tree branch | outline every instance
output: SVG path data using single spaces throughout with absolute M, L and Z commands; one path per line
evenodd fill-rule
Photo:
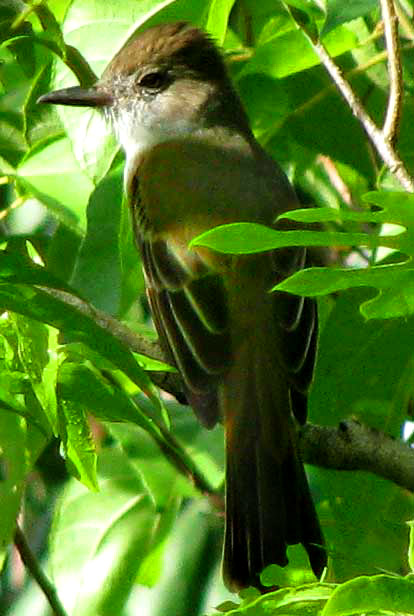
M 363 425 L 356 421 L 350 420 L 341 422 L 338 427 L 327 427 L 307 424 L 300 429 L 299 442 L 302 458 L 305 462 L 319 467 L 340 470 L 367 471 L 389 480 L 409 490 L 414 492 L 414 450 L 404 443 L 374 429 Z M 63 291 L 42 287 L 42 289 L 61 301 L 67 303 L 89 317 L 134 351 L 161 361 L 167 361 L 159 344 L 136 334 L 117 320 L 77 297 Z M 172 440 L 170 444 L 174 452 L 172 461 L 183 474 L 191 476 L 197 488 L 214 500 L 219 497 L 191 463 L 191 459 L 183 453 L 179 444 Z M 179 374 L 155 372 L 149 374 L 156 384 L 182 401 L 185 400 L 182 383 Z M 166 455 L 170 457 L 172 452 L 163 449 Z M 164 432 L 166 440 L 173 436 Z
M 295 108 L 282 119 L 277 126 L 279 128 L 284 124 L 292 117 L 304 115 L 315 105 L 319 103 L 336 89 L 336 85 L 334 83 L 330 83 L 329 85 L 320 90 L 313 96 L 301 105 Z M 345 73 L 345 77 L 349 80 L 382 62 L 388 58 L 388 51 L 382 51 L 363 63 L 349 70 Z M 403 49 L 407 51 L 413 49 L 412 43 L 403 46 Z
M 91 304 L 72 294 L 65 291 L 39 286 L 41 290 L 62 302 L 77 310 L 83 315 L 91 319 L 102 328 L 109 332 L 132 351 L 143 355 L 151 359 L 154 359 L 168 364 L 168 359 L 166 359 L 158 343 L 150 340 L 144 336 L 135 333 L 130 329 L 119 321 L 106 313 L 96 308 Z M 177 373 L 157 371 L 150 371 L 149 374 L 151 379 L 158 387 L 171 394 L 179 400 L 183 400 L 183 395 L 182 382 L 180 377 Z
M 360 121 L 368 136 L 384 162 L 403 187 L 410 192 L 414 192 L 414 180 L 409 174 L 404 164 L 391 144 L 384 137 L 383 133 L 376 125 L 366 111 L 361 101 L 349 84 L 343 77 L 341 71 L 330 56 L 321 42 L 318 41 L 313 44 L 316 52 L 335 83 L 337 87 L 347 102 L 352 112 Z
M 384 139 L 394 146 L 397 139 L 401 115 L 401 109 L 403 88 L 402 79 L 402 71 L 399 47 L 398 30 L 398 21 L 393 0 L 381 0 L 381 8 L 383 20 L 385 41 L 388 54 L 388 69 L 390 84 L 389 96 L 387 110 L 383 128 L 383 133 Z
M 137 335 L 119 321 L 80 298 L 68 292 L 39 285 L 39 289 L 61 302 L 75 309 L 92 320 L 101 328 L 108 332 L 131 350 L 156 360 L 168 363 L 159 345 L 149 340 L 143 336 Z M 191 479 L 196 488 L 213 500 L 217 500 L 219 497 L 206 476 L 181 444 L 176 440 L 174 436 L 162 423 L 158 423 L 153 420 L 148 427 L 150 435 L 155 441 L 162 452 L 179 471 L 183 475 Z M 181 402 L 186 403 L 182 381 L 178 373 L 155 371 L 148 371 L 149 376 L 156 385 L 175 396 Z M 150 426 L 156 425 L 155 430 Z
M 14 539 L 15 545 L 23 563 L 43 592 L 49 604 L 52 611 L 55 616 L 68 616 L 58 597 L 55 586 L 50 581 L 42 569 L 36 557 L 30 548 L 22 531 L 17 524 L 15 532 Z
M 337 88 L 348 104 L 352 112 L 361 123 L 366 133 L 384 162 L 403 187 L 409 192 L 414 192 L 414 180 L 408 172 L 403 162 L 398 155 L 390 141 L 385 138 L 382 130 L 378 128 L 366 111 L 360 99 L 351 87 L 348 81 L 344 78 L 340 69 L 331 57 L 322 42 L 307 31 L 305 27 L 295 15 L 295 11 L 290 11 L 291 16 L 308 40 L 319 57 L 323 65 L 330 75 Z
M 395 439 L 377 430 L 353 420 L 341 421 L 338 427 L 329 427 L 307 424 L 301 428 L 299 444 L 303 461 L 320 467 L 338 470 L 357 471 L 367 471 L 389 480 L 402 487 L 414 492 L 414 450 L 405 443 Z

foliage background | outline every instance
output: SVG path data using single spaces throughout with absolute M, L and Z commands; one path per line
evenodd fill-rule
M 73 70 L 85 84 L 92 79 L 78 51 L 98 76 L 114 53 L 141 26 L 184 18 L 207 29 L 224 47 L 234 81 L 249 114 L 256 136 L 287 172 L 304 203 L 330 209 L 327 232 L 348 233 L 335 239 L 334 259 L 360 275 L 356 287 L 347 274 L 335 271 L 330 290 L 349 289 L 333 296 L 324 295 L 327 287 L 321 272 L 314 273 L 303 292 L 320 295 L 321 331 L 319 357 L 310 402 L 310 422 L 334 426 L 350 415 L 401 440 L 411 409 L 413 365 L 412 355 L 414 290 L 411 272 L 412 196 L 402 203 L 401 188 L 377 156 L 364 131 L 338 93 L 290 11 L 292 7 L 322 39 L 376 122 L 382 123 L 389 87 L 379 4 L 373 0 L 316 2 L 299 0 L 287 4 L 273 0 L 163 0 L 54 0 L 28 3 L 0 0 L 1 71 L 0 130 L 0 169 L 7 180 L 0 185 L 1 256 L 0 261 L 0 501 L 1 505 L 0 556 L 2 566 L 0 611 L 15 616 L 48 614 L 43 595 L 22 569 L 12 544 L 16 515 L 40 561 L 49 574 L 68 615 L 129 614 L 187 616 L 209 613 L 218 605 L 232 613 L 265 614 L 299 613 L 350 614 L 384 610 L 414 613 L 408 551 L 409 541 L 407 520 L 413 519 L 413 494 L 373 475 L 308 468 L 310 480 L 331 560 L 325 583 L 316 585 L 300 547 L 291 548 L 289 569 L 271 568 L 264 579 L 283 588 L 263 599 L 248 591 L 241 600 L 224 589 L 219 575 L 223 519 L 212 504 L 177 467 L 191 469 L 210 491 L 219 490 L 223 480 L 222 430 L 202 431 L 188 408 L 158 394 L 143 368 L 155 370 L 161 367 L 134 354 L 104 325 L 47 291 L 49 287 L 73 292 L 141 334 L 152 337 L 139 260 L 132 242 L 128 213 L 122 199 L 122 157 L 101 117 L 87 110 L 55 109 L 35 104 L 39 95 L 53 88 L 77 83 Z M 404 77 L 403 113 L 398 149 L 409 169 L 414 167 L 414 142 L 412 135 L 414 68 L 413 0 L 397 1 Z M 362 195 L 375 190 L 369 202 L 378 206 L 370 209 Z M 393 223 L 405 228 L 405 235 L 395 236 Z M 333 244 L 325 234 L 320 241 Z

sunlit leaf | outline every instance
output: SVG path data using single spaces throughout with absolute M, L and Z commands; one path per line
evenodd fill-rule
M 222 45 L 226 34 L 230 12 L 236 0 L 211 0 L 208 12 L 208 18 L 205 27 L 206 31 L 210 33 L 219 44 Z
M 322 616 L 342 616 L 377 611 L 388 611 L 394 613 L 414 614 L 414 582 L 409 579 L 402 578 L 395 576 L 379 575 L 371 577 L 360 577 L 341 585 L 332 595 L 322 612 Z
M 64 139 L 60 139 L 27 157 L 17 170 L 18 178 L 28 190 L 53 211 L 56 216 L 69 226 L 85 228 L 86 214 L 86 207 L 90 195 L 94 188 L 93 183 L 81 170 L 73 156 L 69 142 Z M 70 190 L 61 190 L 65 186 L 70 187 Z
M 102 490 L 97 493 L 90 492 L 78 482 L 69 483 L 59 502 L 55 517 L 51 542 L 51 565 L 54 582 L 59 588 L 59 595 L 69 613 L 83 614 L 110 614 L 109 608 L 119 614 L 135 582 L 135 577 L 151 543 L 152 533 L 157 521 L 155 508 L 138 475 L 122 452 L 118 450 L 107 450 L 99 456 L 98 477 Z
M 92 490 L 98 490 L 98 483 L 96 475 L 96 469 L 97 457 L 92 437 L 85 412 L 85 408 L 72 398 L 60 401 L 61 419 L 64 423 L 64 432 L 61 436 L 63 444 L 65 458 L 69 469 L 73 475 L 79 479 L 86 487 Z
M 223 253 L 236 254 L 247 254 L 261 252 L 289 246 L 353 246 L 358 245 L 376 247 L 381 245 L 395 247 L 398 243 L 395 238 L 383 236 L 377 236 L 364 233 L 311 231 L 304 230 L 296 231 L 279 231 L 254 223 L 233 223 L 216 227 L 206 232 L 192 240 L 191 245 L 203 245 Z
M 56 388 L 58 364 L 57 351 L 57 332 L 36 321 L 17 315 L 14 319 L 18 342 L 18 352 L 22 367 L 30 381 L 33 389 L 40 405 L 48 419 L 52 430 L 57 436 L 57 411 Z
M 87 211 L 87 231 L 78 253 L 74 272 L 72 276 L 71 283 L 78 293 L 89 300 L 98 308 L 115 316 L 119 311 L 121 288 L 121 269 L 119 249 L 120 222 L 122 198 L 122 180 L 121 169 L 117 170 L 101 181 L 91 196 Z M 99 276 L 92 276 L 91 272 L 99 272 Z
M 320 61 L 304 34 L 295 27 L 292 31 L 276 36 L 256 49 L 254 54 L 243 70 L 242 75 L 253 73 L 263 73 L 274 78 L 282 78 L 292 74 L 318 65 Z M 356 36 L 349 30 L 343 28 L 336 30 L 327 36 L 324 41 L 331 55 L 335 56 L 355 47 L 358 43 Z

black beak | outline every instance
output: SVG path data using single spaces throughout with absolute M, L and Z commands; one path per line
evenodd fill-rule
M 81 88 L 80 86 L 76 86 L 59 90 L 53 91 L 41 96 L 37 101 L 39 103 L 45 103 L 86 107 L 104 107 L 112 105 L 112 97 L 107 93 L 95 87 L 87 89 Z

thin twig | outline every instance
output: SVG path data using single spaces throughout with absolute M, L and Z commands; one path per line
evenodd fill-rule
M 360 121 L 368 136 L 379 154 L 392 173 L 406 190 L 410 192 L 414 192 L 414 180 L 409 174 L 404 164 L 391 144 L 385 140 L 381 130 L 376 125 L 366 111 L 361 101 L 349 84 L 343 77 L 341 71 L 329 54 L 324 46 L 319 40 L 313 43 L 314 49 L 339 90 L 347 102 L 352 112 Z
M 388 53 L 388 70 L 390 85 L 387 109 L 383 129 L 383 133 L 384 139 L 394 146 L 397 138 L 401 116 L 401 110 L 403 89 L 402 78 L 402 70 L 399 46 L 398 29 L 398 19 L 396 14 L 393 0 L 381 0 L 381 8 L 384 27 L 384 33 L 386 46 Z
M 395 0 L 395 9 L 399 20 L 400 26 L 401 26 L 405 36 L 410 39 L 414 41 L 414 25 L 412 21 L 412 15 L 407 15 L 405 8 L 401 4 L 399 0 Z
M 55 616 L 68 616 L 66 611 L 61 603 L 57 594 L 56 589 L 44 572 L 39 563 L 36 557 L 30 548 L 22 531 L 17 524 L 14 537 L 14 542 L 22 561 L 40 588 L 44 594 Z
M 266 136 L 261 138 L 261 143 L 265 145 L 278 130 L 292 118 L 306 114 L 311 108 L 319 103 L 337 89 L 335 83 L 330 83 L 329 85 L 320 90 L 313 96 L 301 105 L 295 108 L 289 113 L 284 116 L 272 129 Z M 387 51 L 382 51 L 372 57 L 367 61 L 358 65 L 347 71 L 343 76 L 348 80 L 367 71 L 369 69 L 387 59 L 388 55 Z M 403 49 L 408 51 L 413 49 L 413 44 L 411 43 L 404 46 Z
M 414 192 L 414 180 L 409 174 L 404 164 L 391 144 L 385 140 L 382 131 L 376 125 L 366 111 L 361 101 L 348 82 L 344 77 L 340 69 L 329 54 L 321 41 L 316 39 L 307 32 L 303 25 L 295 16 L 294 12 L 291 12 L 292 17 L 309 41 L 340 92 L 348 104 L 352 112 L 361 123 L 366 133 L 384 162 L 388 167 L 391 172 L 408 192 Z

